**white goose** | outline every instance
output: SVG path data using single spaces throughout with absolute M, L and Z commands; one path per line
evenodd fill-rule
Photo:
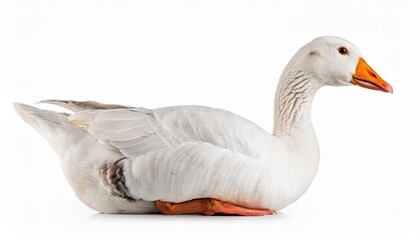
M 65 175 L 79 199 L 92 208 L 104 213 L 148 213 L 161 212 L 167 214 L 198 213 L 209 215 L 215 214 L 260 215 L 270 214 L 297 200 L 309 187 L 317 170 L 319 159 L 318 143 L 311 122 L 311 102 L 318 89 L 324 85 L 340 86 L 357 85 L 367 88 L 392 93 L 392 87 L 367 65 L 359 51 L 352 43 L 340 38 L 327 36 L 315 39 L 301 48 L 289 62 L 280 78 L 275 98 L 273 134 L 269 134 L 255 124 L 228 111 L 200 106 L 182 106 L 150 109 L 86 102 L 48 100 L 42 102 L 58 105 L 75 112 L 71 115 L 37 108 L 19 103 L 15 104 L 16 111 L 29 124 L 47 139 L 60 158 Z

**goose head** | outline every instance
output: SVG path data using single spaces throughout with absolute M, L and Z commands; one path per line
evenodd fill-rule
M 320 81 L 320 85 L 341 86 L 347 86 L 356 85 L 369 89 L 392 93 L 393 89 L 390 84 L 383 80 L 367 63 L 364 59 L 359 49 L 352 43 L 344 39 L 331 36 L 325 36 L 314 39 L 299 50 L 291 62 L 292 66 L 313 74 L 318 81 Z

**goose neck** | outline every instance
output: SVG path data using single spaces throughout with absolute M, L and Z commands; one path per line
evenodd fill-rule
M 277 89 L 275 98 L 274 121 L 274 135 L 278 136 L 285 135 L 292 135 L 296 130 L 304 128 L 307 126 L 312 127 L 310 119 L 311 104 L 315 94 L 321 86 L 313 73 L 302 70 L 292 70 L 284 73 L 280 79 Z

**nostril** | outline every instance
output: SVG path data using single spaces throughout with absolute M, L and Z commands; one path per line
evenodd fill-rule
M 368 73 L 372 76 L 372 77 L 377 78 L 377 75 L 375 73 L 371 72 Z

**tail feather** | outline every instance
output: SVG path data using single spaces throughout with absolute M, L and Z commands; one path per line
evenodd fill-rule
M 67 124 L 67 115 L 64 113 L 59 113 L 52 111 L 39 109 L 35 107 L 28 105 L 20 103 L 14 103 L 14 107 L 16 112 L 27 122 L 31 125 L 38 120 L 41 120 L 48 123 L 58 126 L 63 126 L 66 122 Z
M 73 125 L 68 122 L 68 114 L 64 113 L 61 113 L 49 110 L 40 109 L 35 107 L 20 103 L 14 103 L 15 110 L 22 118 L 26 122 L 39 133 L 43 136 L 60 157 L 63 157 L 67 150 L 69 146 L 74 145 L 81 141 L 88 134 L 83 130 L 78 127 Z

